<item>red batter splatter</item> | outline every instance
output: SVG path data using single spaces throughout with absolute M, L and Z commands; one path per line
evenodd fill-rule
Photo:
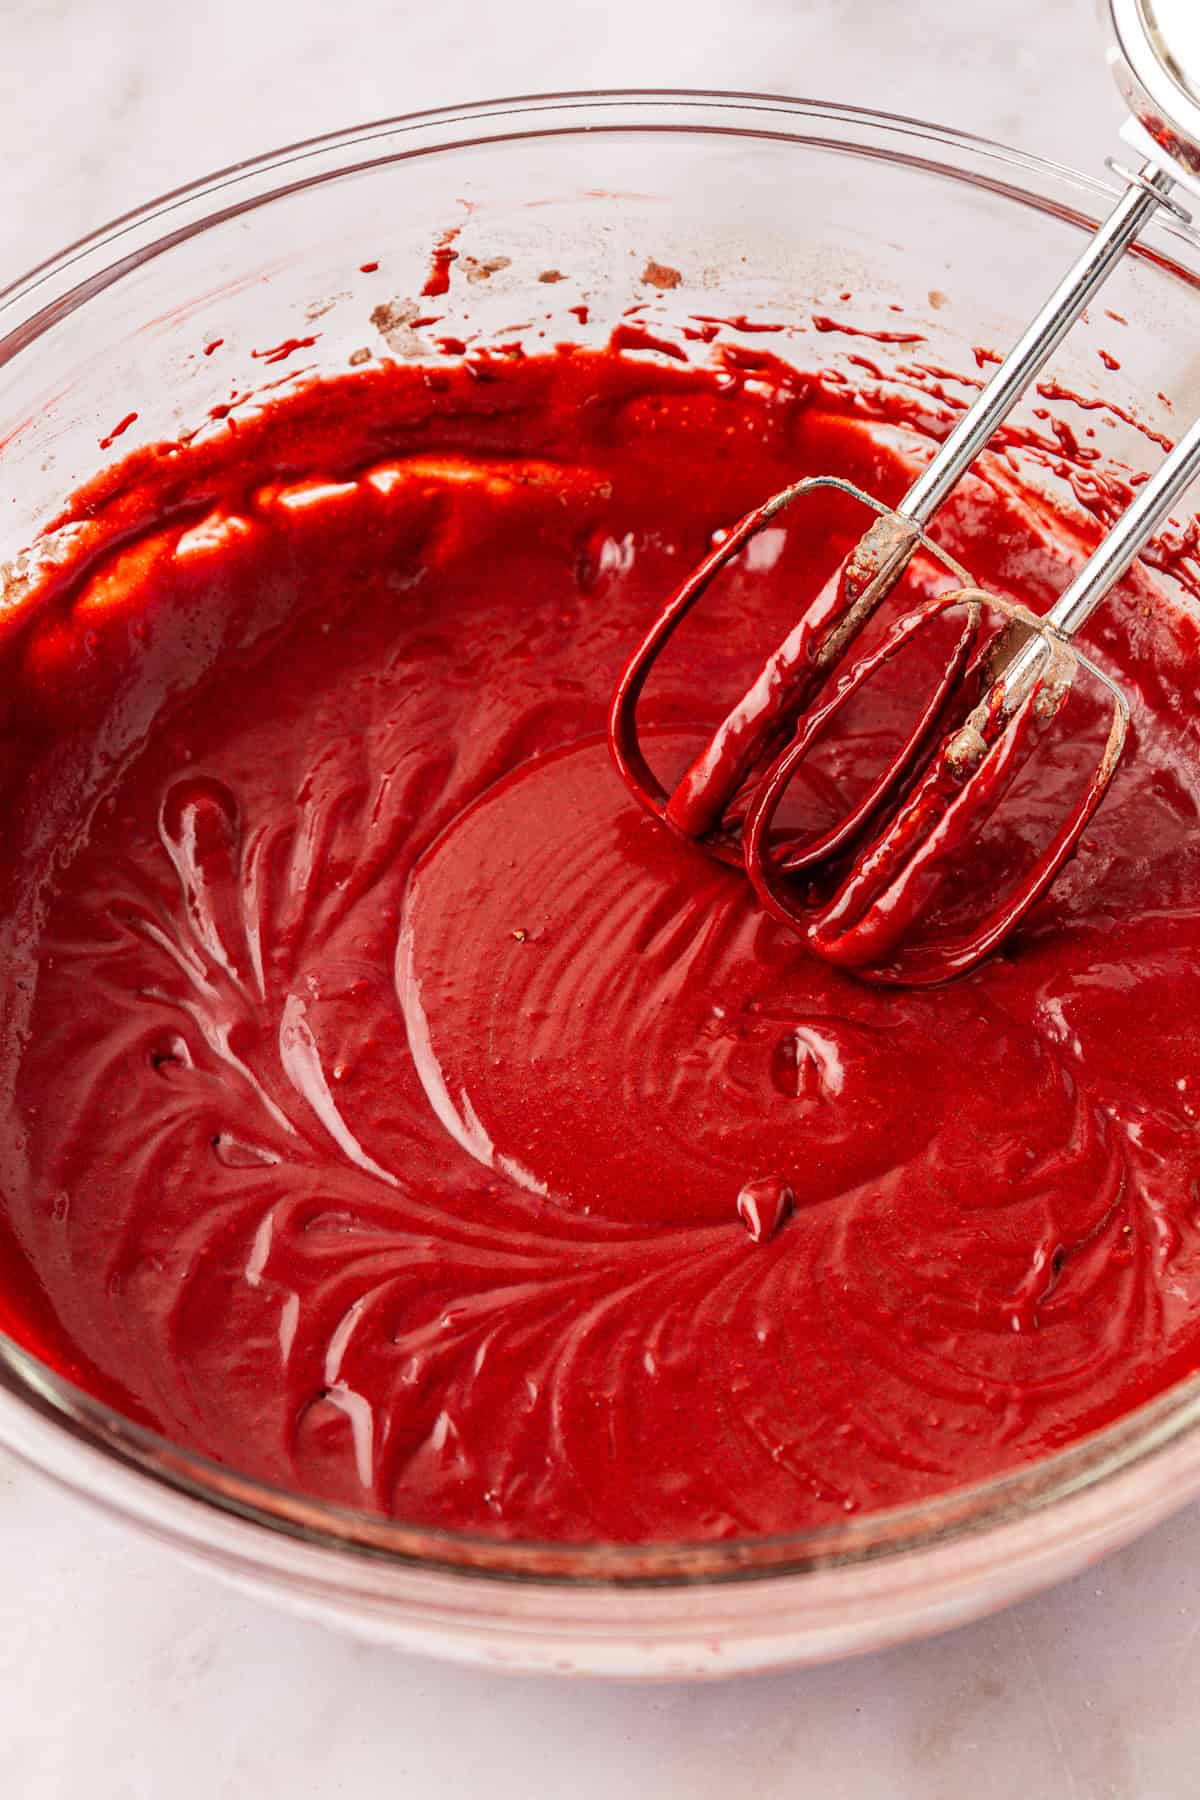
M 1053 379 L 1043 379 L 1037 383 L 1036 391 L 1044 398 L 1051 400 L 1065 400 L 1086 411 L 1102 410 L 1130 425 L 1150 441 L 1168 452 L 1173 448 L 1173 440 L 1138 418 L 1134 413 L 1112 401 L 1100 396 L 1084 396 Z
M 122 418 L 106 435 L 99 440 L 99 448 L 106 451 L 116 439 L 123 435 L 128 428 L 136 421 L 139 415 L 136 411 L 131 411 Z
M 287 359 L 298 350 L 311 347 L 318 341 L 319 333 L 300 338 L 289 337 L 276 346 L 262 350 L 252 350 L 251 355 L 254 359 L 262 361 L 267 364 L 275 364 Z
M 653 351 L 677 361 L 687 361 L 686 353 L 674 339 L 654 333 L 639 326 L 622 325 L 615 328 L 610 337 L 610 343 L 615 351 L 630 350 Z
M 849 336 L 867 338 L 886 344 L 912 344 L 925 342 L 924 334 L 883 329 L 868 329 L 825 315 L 812 315 L 812 326 L 820 333 L 837 333 Z
M 760 333 L 778 333 L 788 329 L 784 323 L 749 319 L 744 313 L 729 317 L 720 317 L 709 315 L 693 314 L 689 316 L 702 325 L 710 325 L 719 328 L 725 326 L 747 334 Z
M 459 254 L 453 247 L 463 228 L 461 224 L 448 228 L 439 235 L 432 252 L 430 272 L 421 290 L 422 295 L 428 297 L 439 296 L 448 292 L 450 284 L 450 271 Z

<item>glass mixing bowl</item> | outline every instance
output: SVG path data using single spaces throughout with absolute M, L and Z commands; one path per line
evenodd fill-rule
M 643 323 L 666 330 L 688 312 L 805 324 L 804 359 L 839 367 L 862 340 L 811 329 L 812 316 L 921 333 L 924 364 L 973 371 L 976 350 L 1009 343 L 1109 204 L 1105 185 L 984 141 L 864 110 L 777 98 L 723 94 L 628 92 L 515 99 L 405 117 L 291 147 L 174 193 L 77 244 L 0 295 L 0 562 L 16 558 L 79 481 L 138 445 L 219 428 L 259 390 L 388 355 L 438 358 L 414 317 L 437 312 L 440 331 L 496 341 L 604 341 L 624 308 L 646 302 Z M 0 1441 L 66 1486 L 240 1585 L 379 1640 L 480 1663 L 628 1676 L 710 1675 L 834 1657 L 958 1623 L 1078 1570 L 1200 1492 L 1200 1378 L 1193 1378 L 1054 1458 L 929 1502 L 776 1539 L 704 1544 L 559 1546 L 477 1539 L 342 1510 L 245 1479 L 138 1428 L 65 1383 L 10 1338 L 0 1338 Z M 1156 453 L 1134 421 L 1169 434 L 1200 410 L 1200 360 L 1188 353 L 1200 315 L 1200 245 L 1167 223 L 1131 255 L 1053 365 L 1059 387 L 1116 402 L 1096 434 L 1105 456 L 1141 466 Z M 420 299 L 438 235 L 461 225 L 452 294 Z M 870 359 L 900 382 L 913 345 L 871 342 Z M 0 590 L 0 611 L 19 602 L 20 580 Z M 1044 394 L 1028 407 L 1080 409 Z

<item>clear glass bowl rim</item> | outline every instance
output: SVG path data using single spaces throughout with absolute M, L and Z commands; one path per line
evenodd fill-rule
M 998 1529 L 1129 1474 L 1192 1436 L 1200 1420 L 1200 1374 L 1189 1376 L 1103 1429 L 1038 1462 L 921 1502 L 780 1536 L 688 1543 L 535 1543 L 425 1527 L 330 1504 L 241 1475 L 141 1427 L 72 1385 L 0 1331 L 0 1395 L 88 1452 L 98 1452 L 135 1480 L 315 1547 L 436 1571 L 533 1584 L 666 1586 L 778 1576 L 864 1564 Z M 900 115 L 819 100 L 721 90 L 625 89 L 523 95 L 415 112 L 308 139 L 217 171 L 115 219 L 0 290 L 0 368 L 73 311 L 148 259 L 215 224 L 303 188 L 408 157 L 569 132 L 706 132 L 785 141 L 860 157 L 879 157 L 987 190 L 1089 230 L 1115 191 L 1111 184 L 985 138 Z M 1179 264 L 1179 253 L 1196 257 L 1200 238 L 1171 220 L 1153 226 L 1140 245 L 1189 285 L 1200 286 L 1200 269 Z M 0 1443 L 6 1436 L 6 1415 L 0 1407 Z

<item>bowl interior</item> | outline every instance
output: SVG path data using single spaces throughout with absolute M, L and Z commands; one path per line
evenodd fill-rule
M 391 356 L 433 365 L 453 354 L 439 339 L 548 349 L 560 343 L 603 343 L 622 316 L 677 334 L 689 320 L 720 318 L 724 341 L 771 349 L 807 367 L 860 373 L 865 339 L 823 326 L 831 316 L 865 334 L 880 379 L 919 387 L 933 369 L 974 376 L 1024 325 L 1106 206 L 1103 188 L 1078 176 L 913 122 L 796 101 L 668 94 L 554 97 L 416 116 L 287 150 L 169 197 L 97 235 L 0 295 L 0 431 L 7 502 L 0 520 L 0 563 L 14 563 L 78 485 L 135 448 L 218 431 L 285 387 Z M 342 1511 L 243 1480 L 115 1418 L 6 1339 L 0 1341 L 7 1398 L 62 1427 L 63 1440 L 121 1463 L 144 1478 L 296 1535 L 435 1565 L 542 1580 L 678 1582 L 851 1563 L 979 1528 L 1052 1502 L 1157 1452 L 1191 1428 L 1200 1398 L 1191 1382 L 1051 1462 L 927 1504 L 781 1540 L 731 1545 L 569 1548 L 486 1543 Z M 1016 418 L 1064 409 L 1078 428 L 1081 400 L 1106 399 L 1095 426 L 1102 460 L 1145 469 L 1157 453 L 1146 430 L 1172 435 L 1200 409 L 1200 352 L 1194 351 L 1200 248 L 1169 225 L 1128 258 L 1053 365 L 1059 393 L 1030 395 Z M 450 291 L 437 292 L 435 248 L 456 255 Z

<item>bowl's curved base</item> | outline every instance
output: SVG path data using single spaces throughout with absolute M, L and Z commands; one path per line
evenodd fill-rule
M 1039 1509 L 1018 1513 L 989 1530 L 946 1534 L 941 1540 L 860 1562 L 738 1578 L 640 1585 L 524 1580 L 416 1566 L 378 1554 L 306 1540 L 222 1510 L 73 1440 L 15 1396 L 0 1392 L 0 1438 L 27 1463 L 82 1499 L 169 1547 L 191 1566 L 287 1611 L 372 1643 L 477 1667 L 534 1674 L 665 1681 L 716 1679 L 840 1660 L 956 1628 L 1068 1579 L 1169 1516 L 1200 1491 L 1200 1447 L 1188 1438 L 1093 1487 Z

